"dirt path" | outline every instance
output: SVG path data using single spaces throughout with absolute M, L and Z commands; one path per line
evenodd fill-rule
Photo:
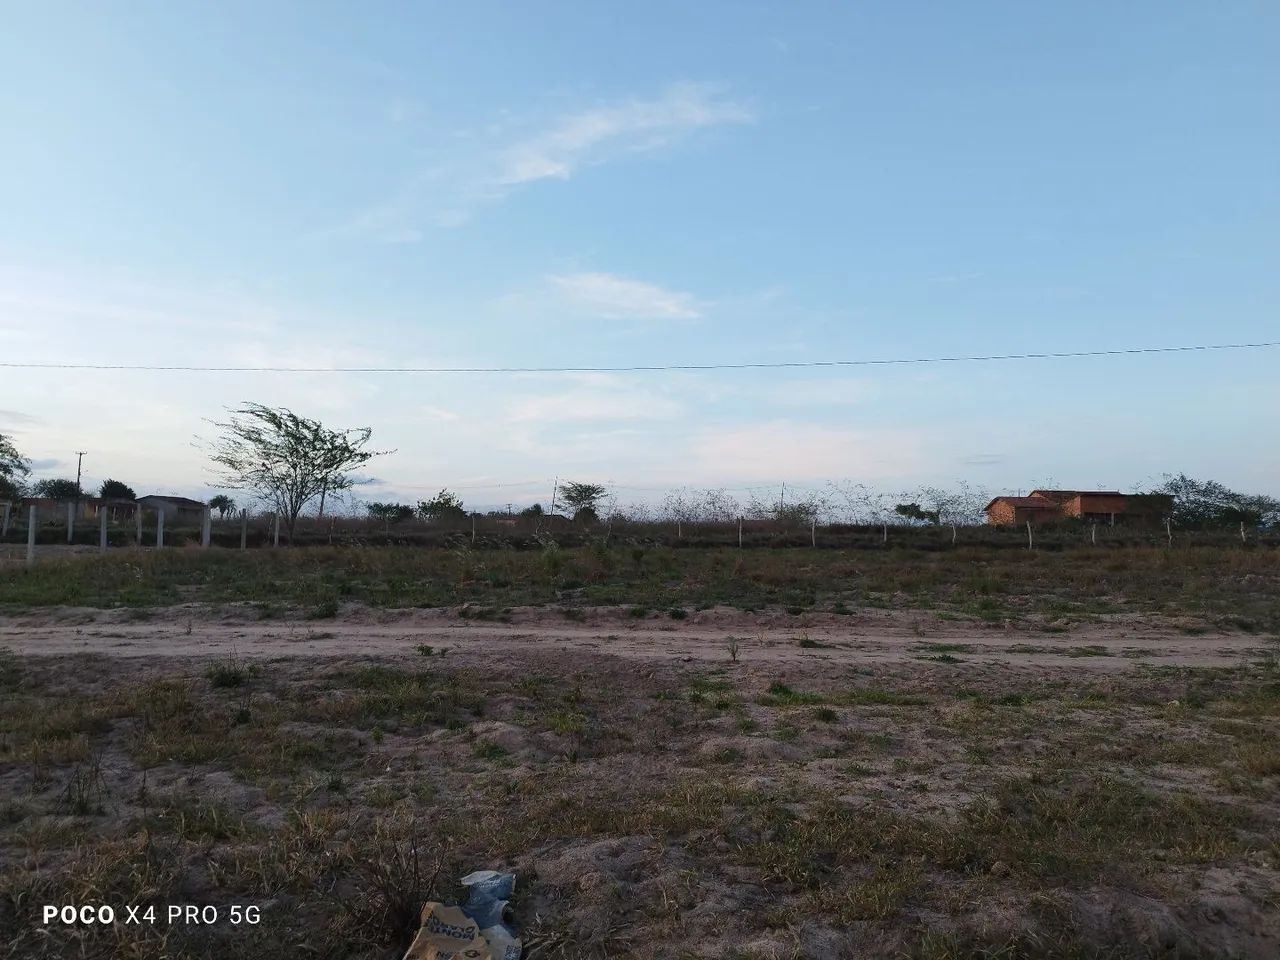
M 1142 663 L 1197 666 L 1231 666 L 1257 658 L 1268 650 L 1267 640 L 1244 633 L 1188 634 L 1133 617 L 1057 630 L 942 620 L 922 612 L 870 611 L 853 616 L 752 614 L 728 610 L 699 611 L 680 621 L 657 615 L 637 620 L 612 607 L 583 612 L 581 621 L 544 608 L 516 609 L 502 622 L 464 618 L 455 610 L 379 611 L 352 607 L 333 619 L 257 620 L 247 608 L 212 609 L 192 606 L 151 611 L 60 609 L 0 618 L 0 646 L 22 655 L 90 653 L 129 658 L 164 656 L 269 658 L 273 657 L 394 656 L 415 653 L 423 643 L 462 655 L 490 656 L 518 650 L 594 651 L 639 660 L 727 660 L 731 637 L 737 638 L 740 658 L 768 662 L 842 664 L 941 660 L 1092 671 L 1125 671 Z

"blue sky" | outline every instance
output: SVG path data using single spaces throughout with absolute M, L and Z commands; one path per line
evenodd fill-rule
M 1280 8 L 1271 3 L 847 3 L 248 4 L 50 4 L 11 5 L 0 44 L 0 353 L 12 361 L 309 365 L 594 365 L 843 359 L 1097 349 L 1277 339 L 1280 290 Z M 615 482 L 622 500 L 678 483 L 740 487 L 850 479 L 890 488 L 963 479 L 1000 490 L 1040 484 L 1121 486 L 1179 469 L 1272 493 L 1280 473 L 1278 351 L 933 366 L 631 375 L 444 376 L 284 375 L 0 371 L 0 424 L 49 475 L 65 474 L 82 448 L 89 480 L 115 475 L 147 490 L 203 493 L 210 475 L 191 438 L 238 400 L 285 404 L 337 426 L 366 425 L 396 454 L 379 462 L 372 499 L 464 486 L 475 504 L 533 501 L 554 475 Z

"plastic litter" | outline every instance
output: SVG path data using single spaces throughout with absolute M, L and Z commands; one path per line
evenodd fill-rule
M 420 928 L 403 960 L 520 960 L 521 942 L 503 919 L 515 886 L 515 874 L 486 870 L 470 873 L 459 881 L 468 889 L 468 900 L 459 907 L 430 902 L 423 905 Z

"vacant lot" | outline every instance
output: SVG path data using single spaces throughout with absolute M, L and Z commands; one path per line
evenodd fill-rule
M 184 603 L 253 604 L 260 615 L 332 616 L 344 602 L 392 609 L 466 606 L 475 616 L 500 617 L 505 608 L 529 605 L 572 607 L 627 605 L 642 611 L 727 606 L 742 610 L 829 611 L 838 614 L 861 609 L 929 609 L 995 621 L 1034 619 L 1067 622 L 1124 613 L 1191 618 L 1206 625 L 1280 633 L 1280 551 L 1267 548 L 1121 548 L 1051 552 L 970 548 L 939 550 L 680 549 L 597 545 L 591 548 L 516 550 L 349 548 L 238 551 L 214 549 L 118 550 L 104 558 L 85 556 L 39 562 L 31 571 L 14 563 L 0 568 L 0 611 L 50 606 L 127 607 L 150 608 Z
M 515 916 L 533 957 L 1275 957 L 1280 950 L 1280 681 L 1275 554 L 1134 551 L 1013 557 L 973 554 L 844 556 L 836 552 L 630 551 L 283 551 L 275 556 L 177 552 L 51 563 L 0 580 L 0 881 L 0 949 L 15 957 L 395 957 L 411 934 L 419 904 L 471 869 L 506 866 L 520 874 Z M 217 925 L 41 926 L 42 904 L 213 904 L 224 911 Z M 227 923 L 231 904 L 260 907 L 258 925 Z

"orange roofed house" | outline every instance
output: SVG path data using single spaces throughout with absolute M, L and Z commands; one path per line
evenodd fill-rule
M 1037 524 L 1075 518 L 1086 521 L 1113 525 L 1117 522 L 1148 524 L 1158 523 L 1172 511 L 1172 497 L 1160 494 L 1125 494 L 1115 491 L 1034 490 L 1027 496 L 1000 496 L 992 500 L 985 509 L 989 524 Z

